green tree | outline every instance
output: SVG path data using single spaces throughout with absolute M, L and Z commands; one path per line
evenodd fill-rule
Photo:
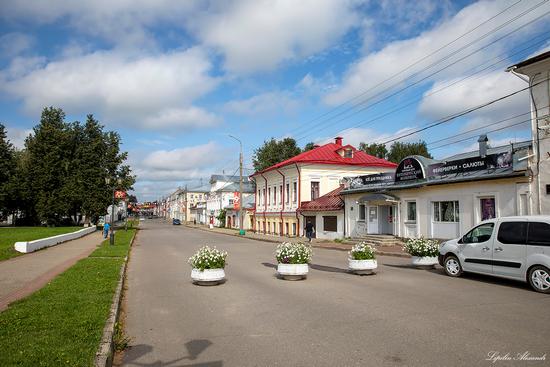
M 398 163 L 407 156 L 414 155 L 418 155 L 423 156 L 427 158 L 433 158 L 428 151 L 427 145 L 425 141 L 420 141 L 411 143 L 403 142 L 394 142 L 391 147 L 389 152 L 387 155 L 387 159 L 392 162 Z
M 273 165 L 295 156 L 301 153 L 301 149 L 297 146 L 296 141 L 292 138 L 287 138 L 280 140 L 276 140 L 272 138 L 264 143 L 262 147 L 255 149 L 253 159 L 253 163 L 255 171 L 261 171 Z
M 359 148 L 361 150 L 368 154 L 379 158 L 386 159 L 388 152 L 387 148 L 386 148 L 385 144 L 381 144 L 375 143 L 367 144 L 363 142 L 361 142 Z
M 16 167 L 15 150 L 12 144 L 7 138 L 7 133 L 4 125 L 0 122 L 0 219 L 4 218 L 9 213 L 9 199 L 10 201 L 9 184 L 11 178 L 15 172 Z
M 303 152 L 305 152 L 311 150 L 315 148 L 316 144 L 312 142 L 307 143 L 304 147 L 303 150 Z

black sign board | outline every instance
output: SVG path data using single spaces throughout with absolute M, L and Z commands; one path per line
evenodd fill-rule
M 512 164 L 512 154 L 511 153 L 504 153 L 489 155 L 483 158 L 481 157 L 475 157 L 433 164 L 428 167 L 428 176 L 433 177 L 464 173 L 483 170 L 501 168 L 509 168 Z
M 423 168 L 421 162 L 416 159 L 417 158 L 409 157 L 402 160 L 398 166 L 395 173 L 395 182 L 400 182 L 407 181 L 424 179 L 425 177 Z
M 386 173 L 382 173 L 363 176 L 359 177 L 362 185 L 376 184 L 387 183 L 393 183 L 395 178 L 395 173 L 393 172 L 388 172 Z

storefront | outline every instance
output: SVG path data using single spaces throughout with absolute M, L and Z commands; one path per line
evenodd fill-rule
M 345 202 L 346 233 L 354 237 L 370 234 L 387 234 L 403 237 L 455 238 L 480 221 L 500 216 L 521 215 L 529 214 L 529 178 L 527 174 L 527 160 L 532 145 L 528 142 L 488 149 L 486 136 L 479 141 L 481 148 L 477 151 L 460 154 L 441 160 L 428 159 L 420 156 L 410 156 L 402 160 L 394 172 L 348 178 L 345 181 L 346 189 L 341 192 Z

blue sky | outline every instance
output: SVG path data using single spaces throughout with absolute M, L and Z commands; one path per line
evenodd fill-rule
M 153 200 L 183 185 L 196 186 L 214 173 L 234 173 L 238 163 L 238 144 L 226 135 L 232 134 L 243 140 L 246 167 L 251 167 L 252 151 L 268 138 L 295 137 L 301 147 L 310 141 L 322 143 L 342 134 L 345 143 L 385 142 L 437 120 L 526 87 L 525 82 L 503 70 L 508 66 L 550 48 L 550 2 L 540 0 L 480 1 L 384 1 L 340 0 L 268 1 L 250 0 L 216 1 L 110 0 L 86 1 L 56 0 L 41 2 L 28 0 L 0 0 L 0 120 L 7 126 L 9 138 L 21 148 L 24 138 L 39 120 L 41 108 L 52 105 L 65 109 L 69 121 L 84 121 L 87 113 L 92 113 L 109 129 L 119 131 L 138 181 L 135 186 L 139 200 Z M 494 146 L 528 139 L 529 98 L 525 92 L 403 140 L 426 140 L 436 158 L 475 148 L 476 135 L 493 130 L 488 136 Z

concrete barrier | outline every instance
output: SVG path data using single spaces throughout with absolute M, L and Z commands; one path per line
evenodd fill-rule
M 63 234 L 41 239 L 36 240 L 32 241 L 16 242 L 14 246 L 16 251 L 20 252 L 25 253 L 33 252 L 42 248 L 53 246 L 58 244 L 64 242 L 78 238 L 90 233 L 96 231 L 96 227 L 89 227 L 74 232 Z

